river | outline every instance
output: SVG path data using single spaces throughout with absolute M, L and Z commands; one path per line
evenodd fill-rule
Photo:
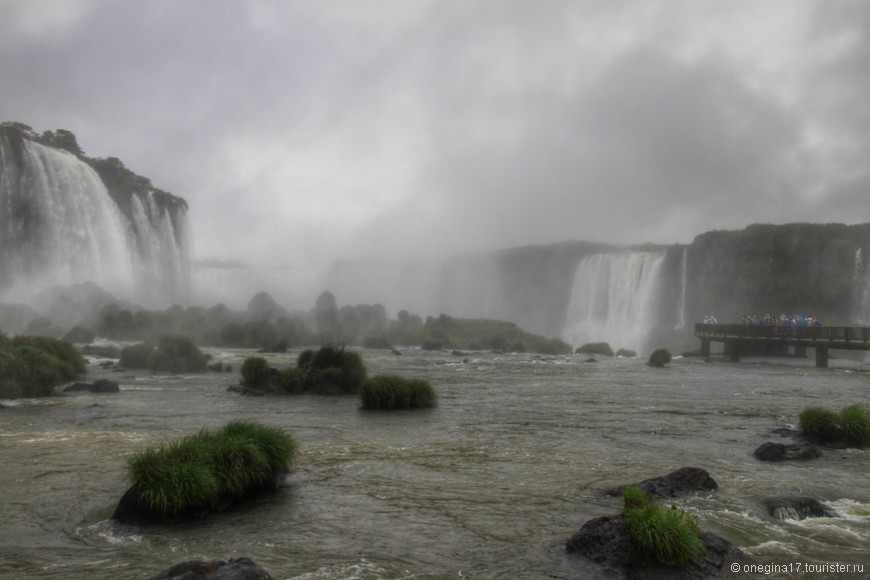
M 0 578 L 146 578 L 173 564 L 188 559 L 249 556 L 279 578 L 307 579 L 440 578 L 597 578 L 601 571 L 564 551 L 564 543 L 587 519 L 620 510 L 620 499 L 603 496 L 601 489 L 660 475 L 683 466 L 705 467 L 721 486 L 717 492 L 680 499 L 678 504 L 698 516 L 702 528 L 719 534 L 757 558 L 796 557 L 824 560 L 840 556 L 870 562 L 870 453 L 863 450 L 825 450 L 821 458 L 807 462 L 763 463 L 751 454 L 760 443 L 778 438 L 770 430 L 796 423 L 799 411 L 811 404 L 837 409 L 852 403 L 868 403 L 870 366 L 856 362 L 833 360 L 829 369 L 815 369 L 812 359 L 704 363 L 701 359 L 677 359 L 666 369 L 648 368 L 641 359 L 604 359 L 592 364 L 583 356 L 550 357 L 475 353 L 461 356 L 408 350 L 400 357 L 384 351 L 361 351 L 370 375 L 389 373 L 429 379 L 440 396 L 436 409 L 366 413 L 355 396 L 248 397 L 228 392 L 248 351 L 210 351 L 216 359 L 233 364 L 235 373 L 172 376 L 103 370 L 91 363 L 88 381 L 107 376 L 122 384 L 119 394 L 83 394 L 19 400 L 0 410 Z M 125 461 L 134 451 L 237 419 L 253 420 L 287 429 L 302 450 L 287 489 L 207 519 L 173 527 L 137 527 L 118 524 L 109 518 L 126 486 Z M 796 521 L 772 520 L 760 503 L 764 496 L 801 491 L 829 504 L 845 517 Z M 291 365 L 297 352 L 269 356 L 273 366 Z

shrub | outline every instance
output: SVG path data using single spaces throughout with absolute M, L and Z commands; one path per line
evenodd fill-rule
M 360 387 L 367 378 L 367 372 L 359 354 L 334 345 L 327 345 L 310 354 L 302 353 L 299 360 L 307 360 L 305 365 L 300 364 L 300 370 L 303 374 L 305 386 L 316 392 L 321 391 L 323 381 L 332 382 L 339 386 L 342 392 L 349 393 L 357 393 Z
M 78 374 L 84 371 L 84 361 L 79 353 L 70 344 L 60 340 L 46 337 L 19 336 L 12 339 L 0 339 L 0 398 L 37 397 L 50 395 L 55 387 L 74 378 Z
M 269 377 L 269 366 L 267 360 L 261 357 L 249 357 L 244 362 L 241 368 L 242 384 L 249 387 L 264 387 L 268 381 Z
M 645 559 L 662 564 L 681 567 L 701 559 L 705 550 L 704 545 L 700 538 L 700 531 L 697 518 L 674 506 L 664 508 L 656 503 L 637 487 L 629 486 L 623 492 L 624 507 L 622 514 L 629 528 L 634 545 Z
M 128 369 L 145 369 L 150 368 L 150 364 L 151 356 L 154 350 L 154 346 L 144 343 L 140 343 L 123 348 L 120 352 L 119 365 Z
M 296 457 L 296 446 L 292 437 L 280 429 L 253 423 L 236 421 L 228 424 L 216 432 L 203 431 L 161 447 L 146 449 L 135 454 L 128 462 L 128 474 L 138 492 L 138 501 L 150 510 L 164 516 L 176 516 L 214 507 L 225 497 L 235 498 L 268 486 L 278 476 L 288 471 Z
M 434 390 L 428 381 L 417 379 L 408 379 L 392 375 L 383 375 L 366 380 L 359 391 L 364 409 L 378 410 L 435 407 L 437 399 Z
M 831 442 L 836 441 L 842 438 L 842 434 L 838 426 L 838 415 L 833 411 L 819 407 L 807 407 L 799 414 L 799 430 L 805 435 L 819 440 L 823 442 Z
M 146 342 L 129 346 L 121 350 L 119 362 L 121 366 L 131 369 L 149 369 L 155 371 L 160 371 L 177 373 L 198 372 L 205 370 L 209 357 L 202 352 L 189 337 L 181 335 L 166 335 L 161 337 L 156 346 Z
M 636 357 L 637 355 L 636 351 L 622 348 L 616 351 L 615 356 L 619 357 L 623 357 L 632 358 Z
M 670 351 L 665 348 L 661 348 L 652 352 L 650 356 L 647 365 L 654 367 L 663 367 L 671 361 L 672 356 Z
M 859 405 L 851 405 L 846 407 L 841 411 L 839 419 L 840 428 L 844 437 L 849 444 L 856 446 L 862 447 L 870 442 L 870 412 L 865 408 Z
M 596 354 L 611 357 L 615 355 L 610 345 L 606 342 L 599 342 L 597 343 L 587 343 L 576 349 L 574 354 Z
M 94 340 L 95 337 L 93 332 L 81 326 L 75 326 L 63 336 L 63 340 L 71 343 L 84 344 L 91 344 Z
M 155 351 L 152 355 L 151 366 L 153 370 L 179 373 L 196 372 L 202 372 L 206 367 L 208 358 L 195 344 L 189 337 L 182 335 L 166 335 L 160 338 Z
M 293 394 L 301 392 L 303 389 L 303 372 L 296 368 L 286 368 L 281 370 L 279 374 L 281 387 L 284 393 Z
M 63 340 L 42 336 L 16 336 L 11 341 L 12 346 L 25 346 L 32 347 L 55 357 L 66 363 L 77 373 L 85 373 L 85 362 L 81 354 L 77 351 L 73 345 Z

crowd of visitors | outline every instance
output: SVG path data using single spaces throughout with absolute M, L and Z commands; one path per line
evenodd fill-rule
M 794 314 L 790 316 L 782 314 L 778 317 L 767 314 L 761 316 L 752 314 L 743 316 L 743 324 L 767 325 L 782 326 L 821 326 L 821 319 L 812 315 L 808 316 L 801 314 Z

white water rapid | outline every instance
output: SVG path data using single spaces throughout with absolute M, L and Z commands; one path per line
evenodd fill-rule
M 129 219 L 115 203 L 95 170 L 72 154 L 25 139 L 17 152 L 8 140 L 0 138 L 0 299 L 25 301 L 41 290 L 53 286 L 93 281 L 117 296 L 152 303 L 156 300 L 178 300 L 187 288 L 189 252 L 185 218 L 173 220 L 166 209 L 159 207 L 150 194 L 144 201 L 133 195 L 132 215 Z
M 642 252 L 626 251 L 592 255 L 581 260 L 577 267 L 562 337 L 575 347 L 592 342 L 608 342 L 614 350 L 622 348 L 634 350 L 639 354 L 645 353 L 650 332 L 655 324 L 656 307 L 661 293 L 661 268 L 666 252 Z

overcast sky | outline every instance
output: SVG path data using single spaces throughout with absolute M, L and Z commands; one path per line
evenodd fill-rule
M 71 129 L 88 156 L 120 158 L 129 168 L 188 201 L 197 257 L 311 266 L 369 253 L 409 251 L 468 251 L 578 239 L 619 243 L 686 242 L 705 230 L 794 221 L 862 223 L 870 220 L 870 2 L 859 0 L 488 1 L 50 0 L 0 0 L 0 120 L 25 122 L 37 130 Z

